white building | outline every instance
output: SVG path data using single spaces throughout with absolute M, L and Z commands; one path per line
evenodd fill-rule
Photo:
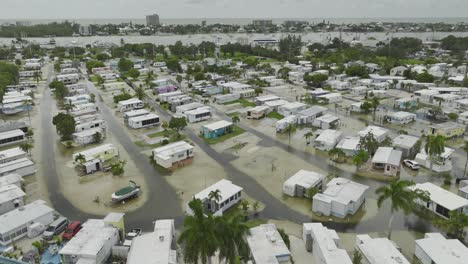
M 468 259 L 468 248 L 464 245 L 457 239 L 446 239 L 442 234 L 438 233 L 426 233 L 423 239 L 415 240 L 415 255 L 419 260 L 423 264 L 444 264 L 448 263 L 453 264 L 464 264 Z
M 95 133 L 99 133 L 101 135 L 101 139 L 105 137 L 105 132 L 103 128 L 102 128 L 96 127 L 98 128 L 93 128 L 74 133 L 72 134 L 72 138 L 75 143 L 80 145 L 84 145 L 88 144 L 95 143 L 97 138 L 97 134 Z
M 336 148 L 340 149 L 347 155 L 345 156 L 351 157 L 355 155 L 358 151 L 359 150 L 358 145 L 359 147 L 360 138 L 358 137 L 346 136 L 341 139 L 336 146 Z
M 339 93 L 331 93 L 327 94 L 321 95 L 317 97 L 318 100 L 323 102 L 327 104 L 336 103 L 343 101 L 342 100 L 342 95 Z
M 230 181 L 223 179 L 205 189 L 198 193 L 193 196 L 193 198 L 198 199 L 202 202 L 204 210 L 208 211 L 212 213 L 216 216 L 223 215 L 224 212 L 242 200 L 242 192 L 243 188 L 234 184 Z M 213 191 L 219 191 L 220 199 L 216 201 L 210 200 L 210 193 Z M 187 211 L 190 215 L 192 212 L 187 203 Z
M 89 103 L 85 104 L 75 105 L 70 113 L 72 116 L 76 117 L 84 115 L 89 115 L 94 114 L 98 111 L 98 107 L 93 103 Z
M 30 225 L 37 223 L 46 226 L 53 222 L 54 218 L 54 209 L 53 209 L 46 205 L 46 202 L 41 200 L 37 200 L 30 203 L 2 215 L 1 214 L 0 229 L 0 245 L 4 246 L 8 245 L 14 241 L 17 241 L 21 238 L 26 236 Z
M 350 93 L 351 95 L 356 96 L 362 96 L 366 94 L 369 89 L 368 87 L 364 86 L 358 86 L 351 88 Z
M 111 255 L 112 247 L 118 244 L 119 240 L 119 230 L 113 226 L 100 219 L 88 219 L 82 226 L 82 228 L 59 252 L 62 258 L 63 264 L 88 263 L 103 264 Z
M 270 108 L 267 106 L 260 105 L 262 106 L 257 106 L 247 110 L 246 113 L 246 118 L 253 119 L 259 119 L 265 117 L 268 112 L 269 112 Z
M 104 129 L 106 126 L 106 122 L 102 119 L 96 119 L 98 120 L 93 120 L 88 122 L 84 122 L 76 125 L 75 128 L 75 132 L 79 132 L 95 128 L 100 128 Z
M 445 147 L 444 152 L 439 156 L 431 158 L 425 151 L 422 147 L 420 151 L 421 152 L 416 155 L 415 160 L 417 162 L 422 166 L 432 170 L 436 172 L 447 172 L 452 170 L 452 155 L 454 152 L 454 150 L 449 148 Z
M 123 112 L 129 111 L 131 110 L 140 109 L 144 107 L 144 103 L 140 100 L 136 98 L 131 98 L 131 99 L 120 101 L 118 103 L 118 111 Z
M 238 82 L 227 82 L 229 83 L 220 84 L 220 85 L 225 91 L 229 91 L 231 93 L 235 93 L 240 92 L 244 90 L 252 90 L 252 88 L 251 86 L 247 84 L 243 84 Z
M 335 128 L 339 125 L 340 119 L 340 118 L 331 114 L 325 114 L 313 120 L 312 125 L 321 129 L 326 129 Z
M 387 120 L 391 123 L 400 125 L 407 124 L 411 122 L 416 121 L 416 114 L 407 112 L 400 111 L 398 112 L 392 112 L 386 115 Z
M 206 106 L 198 102 L 193 102 L 188 104 L 177 106 L 176 109 L 176 114 L 181 115 L 185 114 L 185 112 L 199 108 L 204 107 Z
M 362 138 L 366 136 L 370 133 L 372 133 L 373 137 L 377 140 L 376 141 L 380 143 L 384 141 L 386 138 L 389 132 L 387 129 L 381 127 L 375 126 L 369 126 L 364 129 L 358 132 L 358 135 Z
M 25 134 L 22 130 L 18 129 L 14 129 L 16 130 L 11 130 L 3 132 L 0 132 L 0 147 L 6 146 L 14 144 L 17 144 L 22 142 L 26 139 Z
M 325 178 L 325 176 L 319 173 L 314 172 L 301 169 L 287 180 L 283 183 L 283 193 L 290 196 L 295 197 L 307 197 L 307 190 L 311 188 L 316 188 L 320 190 L 322 189 Z
M 7 149 L 2 151 L 0 151 L 0 164 L 6 163 L 8 162 L 22 158 L 23 158 L 26 156 L 26 152 L 21 149 L 20 147 L 16 147 L 16 148 Z
M 4 186 L 0 186 L 0 215 L 1 215 L 10 211 L 15 210 L 13 209 L 21 207 L 25 204 L 24 203 L 23 197 L 26 195 L 21 188 L 16 185 L 6 185 Z
M 157 114 L 150 113 L 146 115 L 135 116 L 137 117 L 132 117 L 128 119 L 128 123 L 129 127 L 136 129 L 140 128 L 144 128 L 157 125 L 160 123 L 160 118 Z
M 361 206 L 365 200 L 365 195 L 369 187 L 344 178 L 339 177 L 331 180 L 326 186 L 326 190 L 322 193 L 317 194 L 313 197 L 312 208 L 313 212 L 328 216 L 332 215 L 339 218 L 343 218 L 350 214 L 354 214 Z
M 184 114 L 188 122 L 191 123 L 199 122 L 210 119 L 212 115 L 211 108 L 212 107 L 206 106 L 199 108 L 187 111 L 186 110 Z
M 298 114 L 298 112 L 305 110 L 307 106 L 306 104 L 298 102 L 291 102 L 293 103 L 289 103 L 279 106 L 278 109 L 278 113 L 285 117 Z
M 277 112 L 279 107 L 283 105 L 288 104 L 289 102 L 285 100 L 276 100 L 272 101 L 268 101 L 263 104 L 271 109 L 271 111 L 275 111 Z
M 136 109 L 138 110 L 133 110 L 125 112 L 123 115 L 125 121 L 126 121 L 130 118 L 137 117 L 137 116 L 141 116 L 146 115 L 151 113 L 148 110 L 144 109 Z
M 298 118 L 298 124 L 302 125 L 303 124 L 312 124 L 314 120 L 318 117 L 323 116 L 328 109 L 325 107 L 317 105 L 314 105 L 314 106 L 298 112 L 297 114 Z
M 400 170 L 400 164 L 402 156 L 402 151 L 398 150 L 395 150 L 391 147 L 379 147 L 375 153 L 372 159 L 372 165 L 374 169 L 383 170 L 384 175 L 392 176 L 396 176 Z
M 367 235 L 356 235 L 356 248 L 362 253 L 363 259 L 367 261 L 367 263 L 372 264 L 411 264 L 403 255 L 397 247 L 394 242 L 386 238 L 372 238 Z
M 159 165 L 167 169 L 172 169 L 190 163 L 194 155 L 193 151 L 194 147 L 188 143 L 184 141 L 179 141 L 160 147 L 156 148 L 152 150 L 153 156 L 154 161 Z
M 20 187 L 22 187 L 23 180 L 22 176 L 21 176 L 17 174 L 10 174 L 0 177 L 0 187 L 8 185 L 14 185 Z
M 0 177 L 3 176 L 11 174 L 17 174 L 21 176 L 25 176 L 33 174 L 37 171 L 36 170 L 34 162 L 33 162 L 27 158 L 19 158 L 21 159 L 14 160 L 1 164 L 0 165 Z
M 329 129 L 325 129 L 314 141 L 314 147 L 320 150 L 324 151 L 328 151 L 334 148 L 340 140 L 342 136 L 342 132 L 335 130 Z
M 264 224 L 250 229 L 250 234 L 247 238 L 247 242 L 250 249 L 252 262 L 256 264 L 270 264 L 289 263 L 291 256 L 291 254 L 274 224 Z
M 335 230 L 329 229 L 323 226 L 322 223 L 304 223 L 302 231 L 302 237 L 306 244 L 307 251 L 312 252 L 314 263 L 319 264 L 352 264 L 351 260 L 345 249 L 340 248 L 339 242 L 339 238 Z
M 417 201 L 420 205 L 440 216 L 445 218 L 449 218 L 449 212 L 458 212 L 468 214 L 468 199 L 466 199 L 442 188 L 430 182 L 425 183 L 419 183 L 409 187 L 412 190 L 416 190 L 418 189 L 429 193 L 430 201 L 428 202 L 421 201 Z
M 285 132 L 289 125 L 297 125 L 298 120 L 297 116 L 293 115 L 291 115 L 277 121 L 275 125 L 277 134 L 278 133 L 280 133 Z
M 80 78 L 80 75 L 76 73 L 71 73 L 73 74 L 61 74 L 56 76 L 57 81 L 63 82 L 63 83 L 68 85 L 70 84 L 74 84 L 78 82 Z
M 402 153 L 402 157 L 407 158 L 407 157 L 411 157 L 416 154 L 420 150 L 416 147 L 418 146 L 417 144 L 419 140 L 419 138 L 414 136 L 406 135 L 400 135 L 396 137 L 392 140 L 392 145 L 396 150 L 400 150 Z
M 223 94 L 214 96 L 214 99 L 216 103 L 220 104 L 224 104 L 228 103 L 233 102 L 241 98 L 241 95 L 238 93 L 232 93 L 228 94 Z
M 132 244 L 128 254 L 126 264 L 138 264 L 147 263 L 150 259 L 152 263 L 165 264 L 177 264 L 176 239 L 174 220 L 169 219 L 155 221 L 153 232 L 141 235 L 132 239 Z

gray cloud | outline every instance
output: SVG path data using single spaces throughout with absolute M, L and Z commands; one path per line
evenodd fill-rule
M 48 19 L 63 18 L 141 18 L 150 13 L 158 13 L 161 18 L 240 18 L 263 17 L 279 18 L 292 17 L 304 18 L 329 17 L 421 17 L 465 17 L 468 6 L 467 0 L 332 0 L 200 0 L 78 0 L 1 0 L 0 18 L 28 18 L 33 19 L 44 18 Z

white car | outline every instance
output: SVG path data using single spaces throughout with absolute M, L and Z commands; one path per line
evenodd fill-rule
M 417 161 L 411 160 L 406 159 L 406 160 L 403 161 L 403 164 L 413 170 L 418 170 L 420 167 L 419 163 L 415 162 Z

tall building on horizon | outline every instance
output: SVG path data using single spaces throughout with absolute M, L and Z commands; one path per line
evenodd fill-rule
M 159 16 L 157 14 L 153 14 L 151 15 L 147 15 L 146 18 L 146 25 L 149 26 L 156 26 L 160 25 L 159 20 Z

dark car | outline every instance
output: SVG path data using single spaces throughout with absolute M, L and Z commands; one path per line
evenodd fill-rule
M 81 230 L 82 226 L 80 221 L 72 221 L 67 227 L 65 231 L 62 236 L 62 239 L 65 240 L 70 240 L 75 234 Z

